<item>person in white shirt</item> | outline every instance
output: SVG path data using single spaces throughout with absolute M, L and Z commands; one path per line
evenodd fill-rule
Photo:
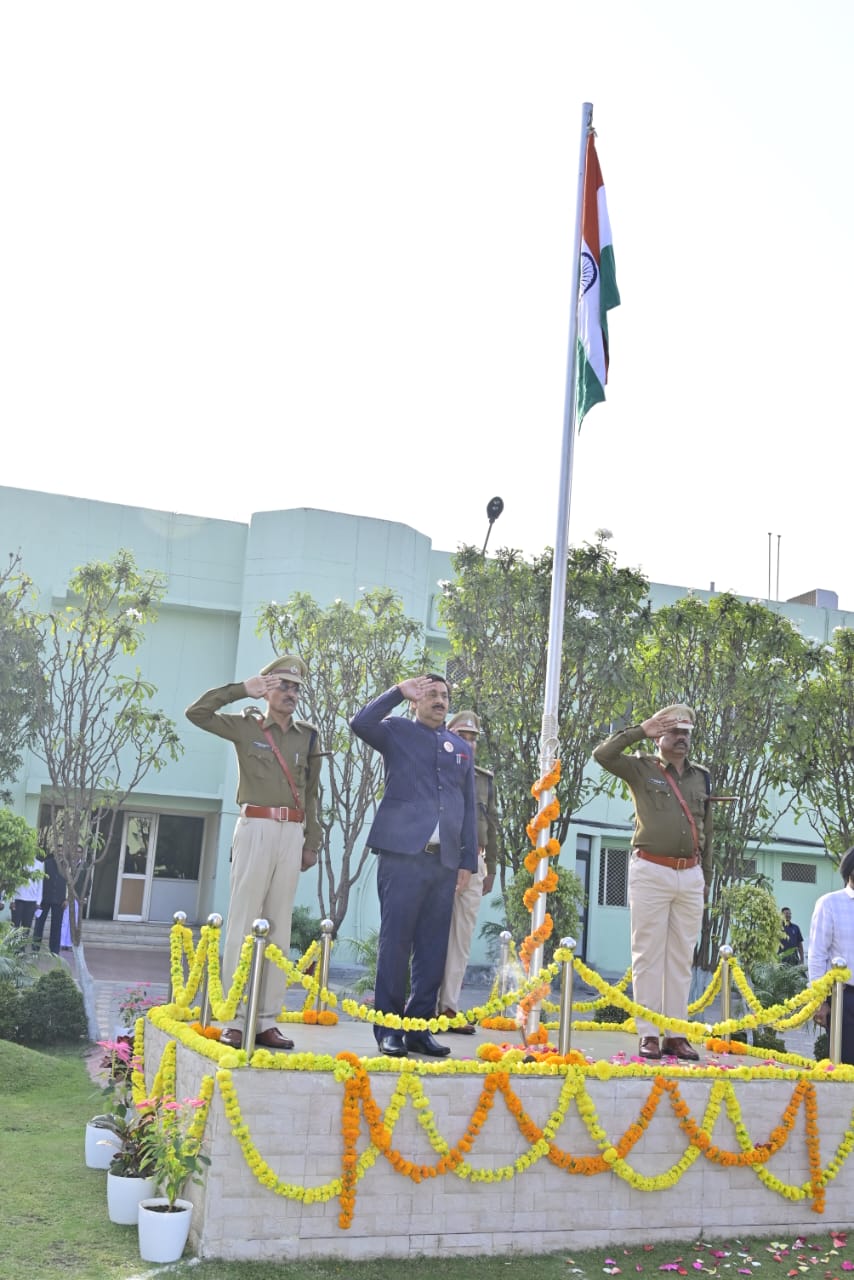
M 14 926 L 28 930 L 31 929 L 37 906 L 41 900 L 43 874 L 41 862 L 34 860 L 27 872 L 30 879 L 15 889 L 10 908 L 11 919 Z
M 808 954 L 808 975 L 811 983 L 822 977 L 833 967 L 832 961 L 839 956 L 854 973 L 854 847 L 850 847 L 843 856 L 839 868 L 844 884 L 843 889 L 826 894 L 818 899 L 814 908 L 809 931 Z M 841 1062 L 854 1065 L 854 980 L 845 985 L 843 995 Z M 815 1021 L 824 1026 L 828 1025 L 829 1004 L 825 1004 L 816 1014 Z

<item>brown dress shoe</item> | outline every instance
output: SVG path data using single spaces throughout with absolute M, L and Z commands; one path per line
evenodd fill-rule
M 685 1038 L 679 1037 L 674 1038 L 665 1038 L 662 1043 L 661 1048 L 663 1054 L 677 1057 L 678 1059 L 695 1061 L 699 1061 L 699 1054 L 690 1044 Z
M 274 1026 L 256 1034 L 255 1041 L 256 1046 L 264 1047 L 273 1050 L 289 1050 L 294 1048 L 294 1042 L 283 1035 L 279 1028 Z
M 639 1056 L 643 1058 L 656 1060 L 661 1058 L 661 1051 L 658 1036 L 648 1035 L 640 1038 L 639 1045 Z
M 221 1032 L 220 1043 L 235 1049 L 239 1049 L 242 1047 L 243 1037 L 242 1031 L 238 1028 L 231 1027 Z
M 441 1032 L 438 1034 L 454 1033 L 458 1034 L 471 1035 L 475 1034 L 476 1028 L 472 1023 L 468 1022 L 461 1026 L 449 1026 L 446 1032 Z M 446 1008 L 441 1010 L 440 1016 L 446 1016 L 453 1019 L 457 1016 L 456 1011 Z

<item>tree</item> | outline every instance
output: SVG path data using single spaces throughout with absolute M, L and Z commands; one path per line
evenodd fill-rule
M 445 585 L 441 606 L 454 660 L 454 703 L 475 708 L 482 721 L 480 757 L 494 768 L 497 802 L 503 816 L 499 839 L 502 890 L 506 892 L 506 871 L 517 872 L 528 848 L 524 830 L 536 807 L 529 788 L 539 775 L 540 735 L 543 709 L 553 556 L 549 549 L 528 563 L 517 550 L 503 549 L 487 560 L 476 547 L 463 547 L 454 559 L 455 580 Z M 625 710 L 630 688 L 631 654 L 648 621 L 647 580 L 637 571 L 617 568 L 614 554 L 605 546 L 606 534 L 600 531 L 596 543 L 569 549 L 557 737 L 562 770 L 558 794 L 562 811 L 551 832 L 563 844 L 572 814 L 602 785 L 588 771 L 591 751 L 613 720 Z
M 805 815 L 832 855 L 838 859 L 854 842 L 854 630 L 839 628 L 834 633 L 832 643 L 817 649 L 815 667 L 797 689 L 792 716 L 788 726 L 793 762 L 789 782 L 798 794 L 798 811 Z
M 795 796 L 783 794 L 790 763 L 790 727 L 797 689 L 815 663 L 815 650 L 786 619 L 757 601 L 746 602 L 726 593 L 705 603 L 690 596 L 654 613 L 648 635 L 639 642 L 635 657 L 637 719 L 669 703 L 684 702 L 693 707 L 697 716 L 691 756 L 710 769 L 714 799 L 715 845 L 714 879 L 695 960 L 702 970 L 712 968 L 728 931 L 730 915 L 724 890 L 745 878 L 743 865 L 748 844 L 772 840 L 776 823 L 791 807 Z
M 322 774 L 319 803 L 323 838 L 317 869 L 317 895 L 321 914 L 332 919 L 335 937 L 347 913 L 351 890 L 360 877 L 370 852 L 362 843 L 382 786 L 382 759 L 371 747 L 355 738 L 349 727 L 349 719 L 361 706 L 387 688 L 424 667 L 422 625 L 405 615 L 399 597 L 388 589 L 366 591 L 353 606 L 338 600 L 324 609 L 307 593 L 294 593 L 284 605 L 270 603 L 259 612 L 258 634 L 266 634 L 277 653 L 298 652 L 310 668 L 302 693 L 301 714 L 318 728 L 320 743 L 328 758 L 327 785 Z M 337 830 L 340 853 L 333 856 L 333 833 Z
M 38 728 L 34 752 L 45 763 L 50 781 L 49 816 L 42 839 L 47 852 L 52 852 L 68 885 L 72 944 L 92 1039 L 98 1034 L 92 981 L 86 966 L 82 940 L 82 913 L 78 907 L 91 888 L 95 865 L 105 857 L 122 806 L 152 769 L 157 771 L 182 751 L 173 721 L 149 705 L 156 691 L 129 662 L 144 639 L 144 627 L 154 621 L 165 584 L 155 573 L 140 574 L 129 551 L 120 550 L 110 562 L 92 561 L 77 569 L 70 579 L 68 604 L 38 617 L 43 644 L 42 670 L 48 712 Z
M 38 836 L 35 830 L 29 826 L 23 818 L 4 808 L 0 810 L 0 899 L 6 894 L 13 895 L 15 890 L 33 877 L 32 867 L 39 854 Z
M 32 591 L 32 582 L 21 570 L 20 554 L 10 554 L 8 564 L 0 573 L 0 783 L 12 781 L 21 769 L 24 749 L 32 744 L 44 704 L 44 694 L 39 661 L 41 639 L 31 610 L 26 607 Z M 9 801 L 11 797 L 9 790 L 0 787 L 0 801 Z

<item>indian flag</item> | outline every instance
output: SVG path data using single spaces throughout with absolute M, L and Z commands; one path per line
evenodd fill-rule
M 582 227 L 579 280 L 576 403 L 576 419 L 579 429 L 585 415 L 592 406 L 604 400 L 609 362 L 609 349 L 607 312 L 621 303 L 616 282 L 614 258 L 604 184 L 594 142 L 594 135 L 591 130 L 587 140 L 582 210 Z

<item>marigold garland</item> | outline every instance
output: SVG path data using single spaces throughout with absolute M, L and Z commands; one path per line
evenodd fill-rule
M 737 1068 L 722 1079 L 719 1067 L 659 1069 L 643 1066 L 624 1068 L 605 1062 L 589 1064 L 575 1051 L 564 1057 L 550 1052 L 541 1063 L 530 1061 L 526 1050 L 483 1045 L 478 1063 L 457 1062 L 454 1069 L 485 1076 L 481 1091 L 463 1135 L 452 1147 L 441 1135 L 424 1088 L 423 1077 L 444 1072 L 445 1064 L 362 1060 L 351 1053 L 278 1057 L 282 1069 L 331 1071 L 342 1086 L 342 1175 L 316 1188 L 283 1183 L 263 1160 L 242 1120 L 232 1073 L 223 1066 L 215 1073 L 227 1120 L 250 1168 L 261 1184 L 277 1194 L 310 1203 L 339 1198 L 342 1230 L 352 1224 L 358 1183 L 381 1153 L 398 1173 L 416 1182 L 449 1173 L 478 1182 L 498 1182 L 525 1172 L 545 1155 L 558 1170 L 587 1177 L 610 1170 L 637 1190 L 660 1190 L 674 1186 L 700 1156 L 719 1166 L 752 1168 L 765 1187 L 791 1200 L 810 1199 L 814 1212 L 823 1212 L 826 1187 L 838 1174 L 854 1149 L 854 1114 L 826 1169 L 821 1162 L 815 1082 L 831 1074 L 854 1082 L 854 1069 L 815 1063 L 808 1075 L 777 1067 Z M 587 1087 L 588 1079 L 606 1080 L 618 1075 L 650 1078 L 650 1092 L 637 1117 L 618 1137 L 602 1127 Z M 781 1119 L 764 1141 L 754 1141 L 747 1129 L 732 1079 L 792 1079 L 795 1087 Z M 668 1169 L 653 1175 L 639 1173 L 628 1163 L 631 1152 L 654 1120 L 665 1095 L 687 1141 L 687 1147 Z M 493 1169 L 473 1167 L 468 1161 L 499 1093 L 529 1147 L 511 1163 Z M 176 1005 L 153 1009 L 150 1021 L 177 1035 L 166 1043 L 150 1095 L 174 1097 L 177 1038 L 203 1041 L 178 1017 Z M 801 1185 L 786 1183 L 768 1170 L 767 1163 L 791 1138 L 801 1105 L 804 1109 L 810 1179 Z M 547 1122 L 540 1128 L 528 1114 L 512 1083 L 512 1076 L 544 1073 L 561 1078 L 559 1097 Z M 406 1101 L 410 1101 L 438 1159 L 432 1163 L 409 1160 L 392 1142 L 396 1125 Z M 572 1104 L 598 1149 L 598 1155 L 574 1155 L 555 1140 Z M 373 1097 L 369 1072 L 380 1063 L 398 1074 L 397 1085 L 384 1114 Z M 680 1079 L 710 1079 L 711 1089 L 702 1119 L 697 1119 L 680 1093 Z M 204 1076 L 200 1092 L 205 1102 L 187 1136 L 201 1142 L 214 1087 L 214 1076 Z M 725 1108 L 736 1137 L 736 1149 L 727 1150 L 711 1139 L 721 1108 Z M 142 1056 L 145 1019 L 140 1018 L 135 1032 L 135 1052 Z M 357 1149 L 363 1119 L 370 1139 L 361 1155 Z M 263 1065 L 275 1055 L 256 1052 L 252 1064 Z

